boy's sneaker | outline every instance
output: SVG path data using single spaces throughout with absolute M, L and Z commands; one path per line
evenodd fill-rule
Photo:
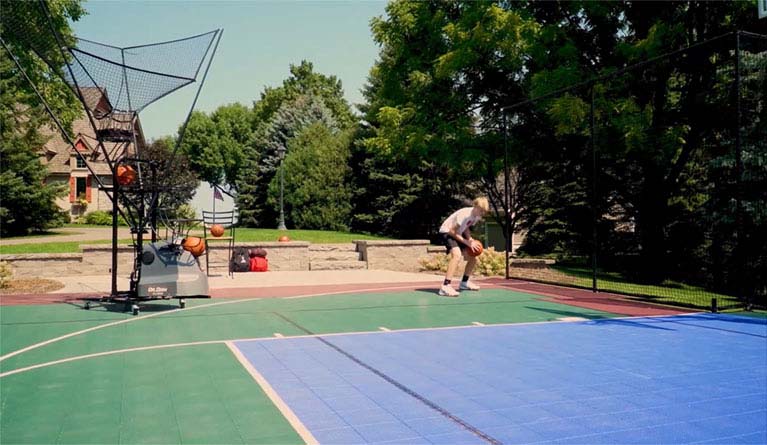
M 438 293 L 441 296 L 453 297 L 457 297 L 460 295 L 458 291 L 455 290 L 452 286 L 448 285 L 443 285 L 440 289 Z
M 459 288 L 461 290 L 465 290 L 478 291 L 481 287 L 470 280 L 465 282 L 461 282 Z

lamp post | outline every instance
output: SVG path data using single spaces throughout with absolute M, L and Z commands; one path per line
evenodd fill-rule
M 286 148 L 281 145 L 277 150 L 279 156 L 280 162 L 279 168 L 280 170 L 280 212 L 279 223 L 277 229 L 280 230 L 287 230 L 286 228 L 284 216 L 284 202 L 283 198 L 284 190 L 284 173 L 283 164 Z

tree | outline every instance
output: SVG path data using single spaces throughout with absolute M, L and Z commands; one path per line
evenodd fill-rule
M 324 126 L 330 132 L 335 133 L 339 131 L 339 126 L 330 109 L 326 107 L 320 97 L 313 95 L 298 95 L 293 100 L 284 102 L 272 115 L 268 121 L 259 126 L 253 136 L 247 156 L 246 166 L 237 185 L 238 193 L 238 204 L 242 220 L 253 225 L 275 225 L 277 209 L 267 202 L 267 190 L 275 175 L 280 161 L 279 150 L 288 151 L 292 140 L 304 129 L 313 124 L 318 123 Z
M 188 158 L 192 169 L 202 179 L 212 184 L 221 184 L 225 177 L 223 156 L 220 147 L 219 133 L 212 119 L 203 112 L 193 111 L 187 124 L 186 133 L 180 149 Z
M 213 184 L 230 186 L 235 194 L 242 224 L 254 226 L 272 226 L 276 216 L 276 210 L 267 204 L 267 191 L 279 162 L 277 149 L 289 147 L 289 141 L 305 127 L 319 121 L 334 132 L 352 128 L 356 123 L 356 119 L 344 98 L 341 82 L 334 76 L 327 76 L 313 71 L 313 64 L 303 60 L 300 65 L 290 65 L 291 74 L 279 88 L 266 87 L 252 109 L 238 103 L 220 107 L 209 115 L 199 112 L 192 113 L 182 149 L 189 157 L 193 170 L 204 180 Z
M 186 154 L 177 152 L 173 157 L 173 149 L 175 142 L 172 137 L 165 137 L 153 141 L 144 148 L 141 153 L 142 158 L 154 160 L 159 168 L 155 179 L 149 171 L 146 180 L 150 183 L 156 183 L 164 187 L 169 187 L 170 190 L 162 194 L 161 205 L 170 214 L 174 214 L 183 205 L 188 203 L 192 198 L 199 184 L 198 177 L 192 169 L 191 164 Z
M 22 235 L 59 226 L 69 218 L 56 206 L 55 199 L 67 193 L 63 188 L 44 183 L 48 172 L 41 164 L 38 153 L 43 147 L 47 139 L 41 135 L 38 129 L 47 121 L 45 114 L 39 107 L 32 107 L 23 104 L 31 102 L 27 97 L 29 93 L 25 92 L 20 84 L 24 80 L 17 76 L 5 52 L 0 52 L 0 232 L 3 236 Z
M 0 52 L 0 232 L 1 236 L 20 235 L 57 226 L 69 218 L 55 205 L 55 199 L 66 191 L 45 183 L 47 173 L 39 158 L 39 153 L 48 139 L 40 133 L 42 128 L 51 125 L 51 119 L 46 113 L 32 87 L 21 75 L 7 52 L 3 48 Z M 73 119 L 80 115 L 82 108 L 66 84 L 50 66 L 46 65 L 33 53 L 33 49 L 46 60 L 63 62 L 59 47 L 50 31 L 50 26 L 38 4 L 30 2 L 5 2 L 2 6 L 0 25 L 3 40 L 54 111 L 66 126 L 70 125 Z M 77 20 L 84 12 L 78 0 L 61 0 L 48 3 L 52 20 L 52 25 L 66 41 L 72 41 L 72 33 L 67 20 Z
M 565 203 L 542 199 L 532 206 L 527 224 L 543 224 L 543 214 L 549 222 L 562 221 L 568 225 L 539 231 L 529 239 L 568 240 L 581 251 L 592 235 L 589 224 L 582 224 L 586 210 L 596 211 L 601 243 L 611 245 L 612 253 L 639 255 L 639 260 L 631 272 L 640 280 L 658 283 L 667 278 L 681 279 L 693 277 L 702 284 L 701 270 L 724 270 L 720 267 L 708 268 L 704 246 L 707 225 L 695 211 L 707 198 L 714 148 L 734 136 L 723 130 L 735 124 L 726 120 L 735 113 L 721 113 L 728 108 L 711 93 L 717 89 L 716 76 L 732 63 L 733 36 L 595 84 L 596 143 L 598 148 L 598 195 L 593 197 L 587 189 L 592 175 L 588 150 L 588 109 L 592 90 L 589 86 L 536 103 L 535 108 L 519 113 L 523 122 L 547 129 L 555 138 L 532 135 L 522 141 L 538 150 L 525 163 L 540 162 L 539 174 L 528 176 L 551 190 L 576 190 L 567 185 L 578 185 L 582 190 Z M 540 37 L 528 64 L 531 96 L 537 97 L 549 92 L 738 29 L 759 29 L 751 7 L 746 2 L 634 2 L 628 3 L 570 2 L 553 5 L 534 3 L 517 5 L 541 23 Z M 632 235 L 618 229 L 628 224 L 635 228 Z M 560 168 L 546 169 L 543 164 L 557 162 Z M 580 182 L 575 182 L 574 172 L 581 172 Z M 596 200 L 596 209 L 589 209 L 592 199 Z M 559 193 L 544 195 L 559 199 Z M 715 190 L 722 191 L 721 181 Z
M 348 231 L 351 211 L 351 191 L 348 179 L 351 173 L 348 161 L 349 156 L 350 132 L 334 133 L 321 122 L 315 122 L 302 130 L 294 137 L 289 140 L 289 151 L 282 165 L 285 177 L 285 209 L 287 224 L 297 229 L 332 230 Z M 269 204 L 273 207 L 279 206 L 280 175 L 276 173 L 269 185 Z
M 337 77 L 332 75 L 328 76 L 314 72 L 313 63 L 304 60 L 298 65 L 290 65 L 290 76 L 284 80 L 282 86 L 274 88 L 266 87 L 259 100 L 254 103 L 254 128 L 269 121 L 284 103 L 293 101 L 299 96 L 309 95 L 318 97 L 324 106 L 328 108 L 338 124 L 339 128 L 347 128 L 356 124 L 357 120 L 354 116 L 349 105 L 343 97 L 342 83 Z
M 372 26 L 374 37 L 381 47 L 379 59 L 371 70 L 365 93 L 368 103 L 362 109 L 369 126 L 364 136 L 364 146 L 355 157 L 369 176 L 359 183 L 386 178 L 390 186 L 387 190 L 402 191 L 395 206 L 386 198 L 377 209 L 370 206 L 377 200 L 362 193 L 357 201 L 362 207 L 360 221 L 377 221 L 391 227 L 391 222 L 407 215 L 411 206 L 427 222 L 414 233 L 413 227 L 403 227 L 396 232 L 409 232 L 410 236 L 427 236 L 436 229 L 447 208 L 453 207 L 473 189 L 472 184 L 484 180 L 485 194 L 497 199 L 488 189 L 494 184 L 502 166 L 502 146 L 499 138 L 487 137 L 480 127 L 497 119 L 499 107 L 523 96 L 520 82 L 528 36 L 536 32 L 535 23 L 491 1 L 465 2 L 418 2 L 396 1 L 387 5 L 387 19 L 374 19 Z M 400 186 L 391 188 L 391 181 L 397 181 Z M 395 168 L 385 173 L 387 165 Z
M 235 103 L 219 107 L 209 115 L 202 112 L 196 111 L 191 115 L 181 149 L 188 156 L 192 169 L 198 174 L 201 179 L 214 185 L 234 185 L 240 176 L 243 163 L 252 136 L 252 110 L 241 104 Z
M 48 104 L 56 115 L 68 129 L 74 119 L 80 117 L 83 109 L 70 87 L 64 80 L 66 52 L 61 51 L 59 43 L 50 28 L 54 28 L 65 44 L 74 45 L 75 39 L 68 22 L 78 20 L 86 13 L 82 6 L 82 0 L 51 0 L 46 3 L 50 16 L 46 15 L 38 2 L 3 2 L 0 18 L 0 34 L 30 79 L 41 92 Z M 31 85 L 22 82 L 17 85 L 20 90 L 30 93 L 17 98 L 19 103 L 33 107 L 41 105 L 39 98 L 34 94 Z M 11 64 L 6 68 L 16 72 L 16 66 Z

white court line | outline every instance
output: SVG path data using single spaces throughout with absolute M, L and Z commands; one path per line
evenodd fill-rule
M 235 345 L 230 341 L 226 341 L 226 345 L 234 355 L 240 363 L 254 379 L 277 408 L 303 440 L 306 445 L 318 445 L 319 443 L 306 426 L 301 421 L 293 411 L 284 401 L 269 383 L 255 368 Z
M 1 373 L 0 378 L 27 371 L 73 361 L 128 352 L 141 351 L 169 348 L 233 342 L 258 341 L 277 341 L 281 340 L 323 337 L 331 337 L 348 335 L 393 334 L 405 332 L 436 331 L 458 329 L 470 329 L 523 326 L 547 324 L 561 324 L 573 322 L 551 321 L 540 321 L 538 322 L 510 323 L 500 323 L 480 326 L 474 325 L 465 325 L 423 328 L 410 328 L 387 332 L 377 331 L 359 331 L 318 334 L 309 334 L 279 337 L 260 337 L 225 340 L 217 340 L 159 345 L 124 349 L 84 355 L 38 364 Z M 669 317 L 668 315 L 657 315 L 655 316 L 639 316 L 617 317 L 595 320 L 624 320 Z M 690 313 L 685 315 L 693 315 L 699 313 Z
M 177 347 L 224 343 L 226 340 L 214 340 L 210 341 L 203 341 L 188 343 L 182 343 L 150 346 L 122 349 L 71 357 L 63 359 L 38 364 L 5 372 L 0 374 L 0 378 L 40 368 L 91 358 L 113 355 L 130 352 L 144 351 L 151 350 L 171 348 Z
M 485 326 L 485 324 L 484 323 L 473 321 L 475 322 L 471 322 L 472 325 L 477 326 Z
M 331 295 L 350 293 L 361 292 L 372 292 L 390 290 L 413 289 L 413 284 L 408 286 L 393 286 L 374 288 L 368 288 L 345 291 L 334 292 L 317 294 L 306 294 L 294 296 L 286 297 L 280 297 L 280 299 L 298 299 L 310 297 L 314 296 Z
M 19 350 L 0 356 L 0 362 L 12 357 L 37 348 L 79 335 L 105 328 L 117 325 L 136 321 L 167 314 L 173 314 L 181 310 L 180 308 L 167 311 L 148 314 L 147 315 L 135 316 L 114 322 L 107 323 L 71 333 L 28 346 Z M 372 292 L 385 290 L 406 289 L 412 289 L 412 286 L 385 287 L 367 288 L 348 291 L 341 291 L 335 292 L 306 294 L 292 297 L 285 297 L 285 299 L 296 298 L 304 298 L 314 296 L 336 295 L 359 292 Z M 264 298 L 252 298 L 248 299 L 243 299 L 231 300 L 189 307 L 182 310 L 188 311 L 222 305 L 239 303 L 260 300 Z
M 392 331 L 390 329 L 382 326 L 378 328 L 381 331 L 388 332 Z

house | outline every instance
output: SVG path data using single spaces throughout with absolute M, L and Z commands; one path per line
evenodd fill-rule
M 68 195 L 58 199 L 56 203 L 74 219 L 92 211 L 101 210 L 111 211 L 112 203 L 105 191 L 99 189 L 99 180 L 105 186 L 112 186 L 112 174 L 103 151 L 100 147 L 88 115 L 84 112 L 82 116 L 72 123 L 73 148 L 57 131 L 50 130 L 50 138 L 40 152 L 41 161 L 48 169 L 46 183 L 61 184 L 69 191 Z M 111 160 L 126 156 L 132 156 L 136 153 L 131 126 L 136 128 L 136 137 L 135 144 L 141 149 L 146 143 L 138 116 L 132 123 L 134 113 L 111 112 L 105 93 L 96 88 L 86 88 L 82 91 L 97 127 L 97 131 L 104 141 L 104 146 Z M 86 166 L 86 160 L 98 178 L 94 178 Z M 78 156 L 76 151 L 83 155 L 85 161 Z

